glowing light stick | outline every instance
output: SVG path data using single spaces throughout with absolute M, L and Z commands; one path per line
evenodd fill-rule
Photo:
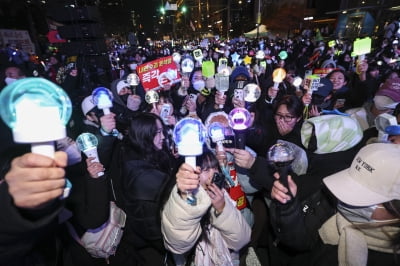
M 193 55 L 195 60 L 200 64 L 198 65 L 202 65 L 203 56 L 202 51 L 201 49 L 197 49 L 193 51 Z
M 178 150 L 178 154 L 185 157 L 185 162 L 193 167 L 193 169 L 196 169 L 196 156 L 203 154 L 203 144 L 206 138 L 206 131 L 204 126 L 201 121 L 196 119 L 190 118 L 183 118 L 176 123 L 173 133 L 173 138 Z M 197 205 L 197 200 L 192 191 L 187 191 L 187 202 L 191 205 Z
M 372 41 L 370 37 L 366 37 L 362 39 L 356 39 L 353 44 L 353 54 L 359 57 L 359 63 L 365 59 L 365 55 L 371 52 L 371 47 Z
M 216 89 L 221 95 L 222 96 L 224 95 L 227 90 L 228 92 L 229 86 L 229 75 L 226 75 L 221 73 L 217 73 L 215 76 L 215 83 Z M 222 104 L 220 104 L 218 108 L 223 109 L 224 105 Z
M 261 60 L 265 58 L 265 52 L 262 50 L 258 50 L 256 53 L 255 58 Z
M 226 159 L 226 153 L 223 146 L 223 141 L 225 138 L 224 132 L 225 128 L 224 127 L 221 123 L 217 122 L 212 122 L 208 127 L 208 134 L 211 139 L 215 144 L 216 142 L 216 153 L 219 154 L 225 154 L 224 156 Z M 219 160 L 219 164 L 224 175 L 227 180 L 230 184 L 232 186 L 236 185 L 230 176 L 230 175 L 227 168 L 225 163 L 221 160 Z
M 245 147 L 245 134 L 247 129 L 250 125 L 251 121 L 251 116 L 248 110 L 244 108 L 235 108 L 230 111 L 230 112 L 228 116 L 230 126 L 234 130 L 235 134 L 235 147 L 239 149 L 244 149 Z
M 183 76 L 188 77 L 189 77 L 191 72 L 193 71 L 194 67 L 194 63 L 192 59 L 190 58 L 186 58 L 182 60 L 181 67 L 181 71 Z
M 176 52 L 175 51 L 172 55 L 173 60 L 178 66 L 180 62 L 181 61 L 181 57 L 180 53 Z
M 92 157 L 96 158 L 92 161 L 96 162 L 100 162 L 99 159 L 97 150 L 98 142 L 98 141 L 95 135 L 90 133 L 82 133 L 77 137 L 76 142 L 78 148 L 83 152 L 84 152 L 87 157 Z M 99 172 L 97 177 L 104 175 L 104 172 Z
M 132 73 L 128 75 L 126 79 L 127 83 L 131 86 L 133 94 L 136 94 L 136 87 L 139 85 L 140 81 L 139 76 L 137 74 L 133 73 Z
M 296 89 L 296 91 L 300 91 L 300 85 L 302 84 L 303 80 L 301 77 L 297 76 L 295 77 L 294 78 L 292 84 Z
M 0 94 L 0 103 L 2 107 L 0 110 L 0 115 L 3 120 L 11 129 L 13 134 L 13 138 L 16 143 L 31 143 L 31 152 L 54 158 L 54 141 L 61 139 L 66 137 L 66 130 L 65 126 L 71 116 L 72 110 L 71 102 L 68 96 L 62 88 L 51 82 L 43 78 L 25 78 L 16 81 L 4 88 Z M 67 178 L 62 198 L 68 197 L 72 185 Z
M 110 114 L 110 109 L 113 105 L 112 100 L 114 99 L 110 90 L 104 87 L 99 87 L 94 90 L 93 89 L 92 95 L 94 104 L 97 105 L 98 109 L 102 109 L 105 115 Z
M 244 98 L 245 102 L 253 103 L 257 101 L 260 98 L 261 94 L 261 90 L 259 86 L 257 84 L 253 83 L 248 83 L 243 89 L 244 94 Z
M 277 91 L 279 87 L 279 84 L 283 81 L 286 76 L 286 71 L 282 68 L 276 68 L 273 72 L 272 74 L 273 78 L 274 85 L 273 86 Z
M 68 96 L 62 88 L 51 82 L 43 78 L 25 78 L 16 81 L 4 88 L 0 95 L 0 102 L 2 106 L 0 109 L 0 114 L 5 123 L 10 127 L 13 133 L 13 138 L 16 143 L 31 143 L 31 149 L 33 153 L 40 154 L 53 158 L 54 156 L 54 141 L 66 137 L 66 130 L 65 126 L 71 116 L 72 110 L 71 102 Z
M 270 147 L 269 151 L 268 149 L 267 157 L 269 161 L 276 169 L 279 173 L 280 177 L 279 180 L 289 191 L 288 193 L 292 194 L 291 193 L 288 186 L 288 178 L 287 180 L 289 169 L 291 164 L 294 160 L 295 159 L 294 154 L 295 154 L 292 148 L 288 145 L 284 143 L 277 143 Z
M 215 63 L 212 61 L 204 61 L 202 65 L 202 75 L 207 78 L 213 77 L 215 73 Z
M 281 51 L 278 55 L 281 60 L 284 60 L 288 58 L 288 53 L 285 51 Z
M 224 132 L 224 127 L 221 123 L 217 122 L 214 122 L 210 124 L 208 128 L 208 134 L 211 139 L 215 144 L 216 142 L 216 147 L 217 151 L 223 151 L 223 140 L 225 139 Z
M 158 93 L 154 90 L 151 90 L 147 91 L 145 95 L 145 99 L 148 104 L 152 104 L 153 105 L 153 109 L 156 109 L 156 104 L 159 100 L 159 96 Z

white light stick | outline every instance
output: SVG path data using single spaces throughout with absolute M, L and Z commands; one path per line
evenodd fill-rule
M 174 141 L 177 146 L 178 150 L 178 154 L 185 157 L 185 162 L 193 167 L 193 169 L 196 169 L 196 156 L 203 154 L 203 144 L 206 138 L 206 131 L 204 126 L 201 121 L 196 119 L 190 118 L 183 118 L 176 124 L 174 129 L 173 134 Z M 197 204 L 197 200 L 192 191 L 187 191 L 187 202 L 193 206 Z
M 218 73 L 216 74 L 215 75 L 215 82 L 216 90 L 222 95 L 220 96 L 224 96 L 225 92 L 228 91 L 229 87 L 229 75 L 227 75 L 223 73 Z M 224 108 L 224 104 L 220 104 L 218 108 L 222 109 Z
M 44 78 L 25 78 L 16 81 L 4 88 L 0 94 L 0 115 L 3 120 L 11 129 L 13 134 L 13 138 L 16 143 L 31 143 L 31 152 L 54 158 L 54 141 L 67 137 L 66 136 L 66 125 L 72 113 L 72 105 L 68 96 L 62 88 Z M 67 197 L 71 188 L 71 184 L 67 179 L 63 197 Z
M 100 162 L 99 159 L 98 153 L 97 151 L 98 141 L 95 135 L 90 133 L 82 133 L 77 137 L 76 142 L 78 148 L 83 152 L 84 152 L 87 157 L 92 157 L 96 158 L 92 161 L 94 162 Z M 97 177 L 103 176 L 105 172 L 99 172 Z

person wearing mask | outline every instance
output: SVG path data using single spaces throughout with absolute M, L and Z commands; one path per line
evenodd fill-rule
M 296 265 L 345 265 L 350 263 L 356 265 L 398 265 L 398 254 L 400 234 L 400 193 L 396 188 L 399 183 L 399 176 L 395 173 L 399 171 L 397 164 L 400 146 L 386 143 L 375 143 L 363 147 L 355 156 L 350 167 L 328 176 L 323 179 L 324 186 L 330 191 L 332 197 L 337 203 L 337 213 L 325 220 L 318 231 L 319 242 L 308 253 L 304 253 L 292 262 Z M 274 198 L 285 205 L 290 199 L 287 193 L 288 189 L 276 183 L 274 194 Z M 294 197 L 297 192 L 296 182 L 289 178 L 289 188 Z M 306 240 L 311 231 L 299 228 L 304 234 L 302 239 Z
M 22 70 L 22 69 L 17 66 L 8 66 L 4 71 L 5 77 L 4 81 L 5 85 L 9 85 L 19 79 L 24 78 L 26 77 L 25 73 Z

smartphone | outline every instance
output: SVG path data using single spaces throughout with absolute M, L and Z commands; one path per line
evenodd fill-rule
M 214 173 L 214 175 L 212 179 L 212 183 L 214 183 L 216 185 L 221 189 L 225 187 L 225 178 L 223 174 L 218 173 Z
M 161 119 L 163 120 L 166 125 L 168 125 L 168 121 L 167 117 L 169 116 L 171 108 L 170 104 L 163 104 L 161 108 L 160 115 Z
M 195 103 L 196 103 L 197 98 L 197 94 L 191 93 L 193 94 L 189 94 L 189 100 L 190 100 Z
M 234 97 L 239 100 L 243 101 L 244 99 L 244 94 L 243 89 L 234 89 Z
M 337 99 L 336 103 L 339 105 L 343 106 L 345 103 L 346 99 Z

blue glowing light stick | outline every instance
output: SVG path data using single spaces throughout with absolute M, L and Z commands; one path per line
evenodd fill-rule
M 203 154 L 203 144 L 206 138 L 207 133 L 204 126 L 201 121 L 196 119 L 190 118 L 183 118 L 176 124 L 174 129 L 173 134 L 174 141 L 178 148 L 178 152 L 181 156 L 185 156 L 185 162 L 192 166 L 194 170 L 196 168 L 196 156 Z M 187 202 L 191 205 L 196 205 L 197 201 L 192 191 L 187 191 Z

